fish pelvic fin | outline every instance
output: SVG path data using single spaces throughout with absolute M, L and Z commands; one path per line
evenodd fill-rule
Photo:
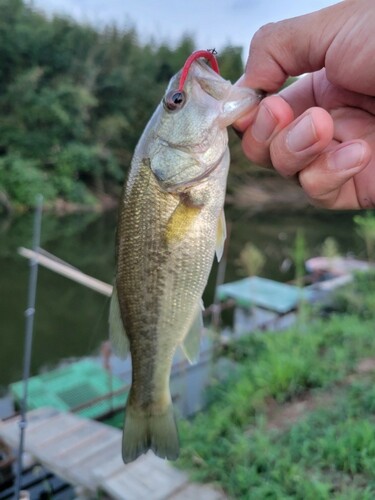
M 221 260 L 224 250 L 225 241 L 227 236 L 226 223 L 225 217 L 224 210 L 222 210 L 218 221 L 217 231 L 216 250 L 216 255 L 218 263 Z
M 190 364 L 196 364 L 199 359 L 201 339 L 201 335 L 203 330 L 203 321 L 202 312 L 204 309 L 203 301 L 201 299 L 197 305 L 195 317 L 189 330 L 181 346 L 182 350 Z
M 121 358 L 126 358 L 129 352 L 129 341 L 123 324 L 118 297 L 116 282 L 115 281 L 113 288 L 109 312 L 109 335 L 112 348 L 115 354 Z
M 125 464 L 129 463 L 137 459 L 141 455 L 151 449 L 155 455 L 163 459 L 174 460 L 178 458 L 179 452 L 179 440 L 176 422 L 172 404 L 171 402 L 163 413 L 153 414 L 150 411 L 133 408 L 130 404 L 126 406 L 122 446 L 122 457 Z

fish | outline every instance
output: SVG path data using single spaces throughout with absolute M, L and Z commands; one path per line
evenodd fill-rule
M 114 351 L 123 358 L 130 350 L 132 362 L 132 382 L 126 403 L 122 447 L 122 457 L 125 464 L 133 461 L 151 449 L 158 457 L 173 460 L 179 456 L 179 439 L 169 386 L 172 362 L 176 349 L 180 345 L 190 363 L 196 362 L 199 355 L 203 307 L 202 298 L 216 251 L 217 259 L 221 257 L 226 234 L 223 208 L 230 160 L 227 127 L 258 104 L 262 95 L 251 89 L 233 85 L 219 75 L 216 58 L 211 51 L 196 51 L 188 58 L 183 68 L 170 81 L 164 96 L 149 121 L 135 149 L 128 178 L 124 187 L 119 209 L 116 243 L 116 270 L 109 315 L 110 337 Z

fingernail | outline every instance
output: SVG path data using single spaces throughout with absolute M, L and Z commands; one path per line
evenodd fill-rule
M 293 129 L 288 132 L 286 141 L 288 147 L 291 152 L 300 152 L 306 149 L 314 144 L 318 140 L 313 122 L 311 119 L 310 115 L 306 115 L 303 119 L 296 124 Z
M 359 166 L 362 162 L 364 155 L 364 146 L 360 143 L 353 143 L 344 146 L 337 150 L 328 157 L 328 163 L 329 167 L 333 170 L 347 170 Z
M 271 136 L 277 124 L 277 122 L 272 114 L 269 110 L 265 104 L 260 105 L 255 121 L 252 127 L 252 133 L 253 137 L 256 141 L 261 143 L 267 141 Z

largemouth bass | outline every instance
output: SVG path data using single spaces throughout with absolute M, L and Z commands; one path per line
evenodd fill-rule
M 189 57 L 182 71 L 171 79 L 165 95 L 149 122 L 135 150 L 120 206 L 116 245 L 117 255 L 116 276 L 110 310 L 110 333 L 115 352 L 125 355 L 130 348 L 132 363 L 132 383 L 126 406 L 123 437 L 123 459 L 126 464 L 151 449 L 158 456 L 170 459 L 178 458 L 179 443 L 169 387 L 169 379 L 173 357 L 177 346 L 181 345 L 191 363 L 197 359 L 202 327 L 202 294 L 206 285 L 215 253 L 220 258 L 225 238 L 225 223 L 223 209 L 229 160 L 227 127 L 259 102 L 261 95 L 249 89 L 233 86 L 219 75 L 215 57 L 209 51 L 200 51 Z M 205 59 L 210 59 L 213 69 L 208 65 Z

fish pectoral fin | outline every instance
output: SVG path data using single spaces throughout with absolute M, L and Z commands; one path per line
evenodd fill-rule
M 121 358 L 126 358 L 129 352 L 129 341 L 123 324 L 118 297 L 116 283 L 114 283 L 113 290 L 110 304 L 109 317 L 109 335 L 112 347 L 115 354 Z
M 201 210 L 201 207 L 187 204 L 184 200 L 181 200 L 172 214 L 167 224 L 165 232 L 165 239 L 168 244 L 181 241 L 190 230 Z
M 197 308 L 197 312 L 194 319 L 189 331 L 184 340 L 181 347 L 186 357 L 190 364 L 195 364 L 198 362 L 200 351 L 200 347 L 201 335 L 203 328 L 203 321 L 202 312 L 204 309 L 202 300 L 200 301 Z
M 216 250 L 216 255 L 218 262 L 221 260 L 223 254 L 225 241 L 227 236 L 226 225 L 224 210 L 222 210 L 218 221 L 217 231 Z

